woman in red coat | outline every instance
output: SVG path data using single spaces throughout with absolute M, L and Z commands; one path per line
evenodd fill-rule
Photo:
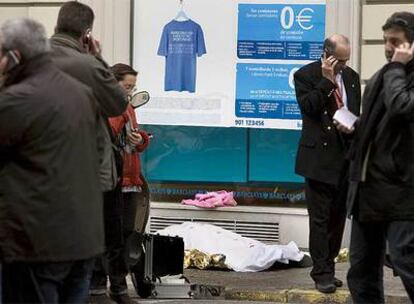
M 125 247 L 125 241 L 134 230 L 143 232 L 149 215 L 149 192 L 148 187 L 141 173 L 139 153 L 145 150 L 149 143 L 149 137 L 147 133 L 139 129 L 134 109 L 129 104 L 127 110 L 121 115 L 108 120 L 113 133 L 113 143 L 118 149 L 122 157 L 122 168 L 120 186 L 114 191 L 119 191 L 120 201 L 114 200 L 114 204 L 119 203 L 123 206 L 115 207 L 106 215 L 106 229 L 117 230 L 110 224 L 121 220 L 122 231 L 110 233 L 111 237 L 107 237 L 107 252 L 103 261 L 98 261 L 92 279 L 91 302 L 103 303 L 108 300 L 106 295 L 107 275 L 109 276 L 110 286 L 110 298 L 120 304 L 136 303 L 128 295 L 126 277 L 129 271 L 124 257 Z M 138 73 L 128 65 L 122 64 L 116 64 L 111 68 L 120 85 L 126 90 L 129 96 L 135 87 Z M 106 271 L 103 267 L 104 263 L 108 266 Z
M 134 109 L 129 105 L 126 111 L 120 116 L 108 119 L 119 146 L 123 157 L 122 188 L 122 194 L 124 206 L 124 227 L 131 231 L 133 229 L 143 232 L 147 222 L 149 210 L 148 201 L 147 184 L 141 173 L 141 169 L 139 153 L 144 151 L 147 147 L 149 143 L 149 135 L 144 131 L 139 129 Z M 119 83 L 130 95 L 135 87 L 138 73 L 128 65 L 119 63 L 111 68 L 115 77 Z M 134 217 L 137 213 L 137 218 Z

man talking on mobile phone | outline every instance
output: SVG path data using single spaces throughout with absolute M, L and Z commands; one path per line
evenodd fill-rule
M 122 234 L 122 214 L 121 193 L 115 189 L 119 188 L 122 166 L 122 159 L 117 150 L 113 148 L 111 129 L 107 118 L 121 115 L 126 109 L 129 103 L 125 90 L 121 87 L 101 55 L 101 46 L 92 34 L 94 18 L 94 12 L 88 5 L 75 1 L 67 1 L 60 7 L 54 34 L 51 39 L 52 59 L 59 69 L 91 88 L 96 99 L 101 118 L 98 139 L 100 162 L 100 174 L 101 190 L 103 194 L 104 206 L 102 222 L 105 221 L 105 236 L 106 254 L 113 251 L 112 249 L 122 248 L 123 241 Z
M 0 73 L 5 78 L 4 87 L 0 94 L 0 261 L 2 265 L 2 273 L 0 303 L 84 303 L 88 294 L 90 270 L 94 264 L 95 256 L 103 252 L 104 246 L 102 211 L 102 195 L 100 190 L 97 132 L 100 114 L 93 93 L 88 87 L 59 70 L 50 59 L 50 46 L 44 26 L 30 18 L 7 20 L 0 28 Z
M 102 122 L 100 130 L 100 144 L 101 166 L 100 170 L 101 180 L 101 188 L 104 193 L 113 190 L 116 186 L 118 182 L 118 178 L 115 166 L 115 157 L 112 150 L 112 146 L 107 118 L 119 116 L 126 110 L 128 103 L 128 99 L 126 93 L 120 86 L 111 72 L 110 68 L 102 58 L 100 45 L 98 41 L 94 39 L 91 33 L 95 16 L 93 10 L 88 6 L 79 2 L 73 1 L 68 1 L 62 5 L 59 11 L 55 33 L 51 38 L 52 58 L 55 64 L 63 71 L 88 86 L 92 89 L 98 104 L 102 118 Z
M 347 166 L 345 155 L 351 139 L 349 135 L 341 132 L 335 127 L 333 117 L 337 110 L 345 108 L 355 115 L 359 116 L 360 104 L 360 84 L 359 75 L 346 64 L 350 57 L 350 44 L 348 38 L 342 35 L 335 34 L 325 40 L 323 53 L 320 60 L 309 64 L 298 70 L 294 76 L 296 95 L 303 119 L 303 126 L 297 154 L 295 172 L 305 178 L 305 191 L 309 217 L 309 248 L 313 264 L 313 268 L 310 274 L 315 283 L 316 289 L 324 293 L 332 293 L 344 283 L 335 277 L 335 265 L 334 260 L 340 249 L 346 216 Z
M 398 12 L 389 17 L 383 27 L 383 31 L 385 55 L 388 61 L 368 82 L 364 93 L 361 118 L 356 129 L 353 143 L 350 150 L 350 181 L 347 205 L 348 211 L 353 216 L 350 252 L 350 269 L 348 273 L 348 285 L 352 295 L 353 303 L 384 303 L 383 273 L 384 255 L 387 241 L 394 272 L 400 277 L 412 303 L 414 300 L 414 95 L 414 14 L 409 12 Z

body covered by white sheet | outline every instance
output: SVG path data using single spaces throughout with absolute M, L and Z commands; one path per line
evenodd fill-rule
M 247 238 L 232 232 L 213 225 L 200 223 L 188 222 L 178 225 L 173 225 L 157 232 L 162 235 L 178 236 L 184 239 L 185 250 L 196 249 L 208 254 L 224 254 L 226 257 L 226 264 L 235 271 L 240 272 L 255 272 L 267 269 L 277 262 L 288 264 L 289 260 L 296 261 L 302 260 L 304 253 L 300 251 L 295 243 L 291 242 L 287 245 L 268 245 L 253 239 Z

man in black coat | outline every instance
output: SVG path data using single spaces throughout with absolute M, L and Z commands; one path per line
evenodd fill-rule
M 348 273 L 348 283 L 354 303 L 384 303 L 383 276 L 384 255 L 387 241 L 391 260 L 395 273 L 399 275 L 412 302 L 414 301 L 414 96 L 414 13 L 400 12 L 392 15 L 383 26 L 385 54 L 389 62 L 369 80 L 364 93 L 362 114 L 356 130 L 355 139 L 350 150 L 351 165 L 350 170 L 350 185 L 347 204 L 349 212 L 353 215 L 350 255 L 351 268 Z
M 360 107 L 360 86 L 359 75 L 345 64 L 350 58 L 350 46 L 348 38 L 342 35 L 335 34 L 325 40 L 322 60 L 308 64 L 297 71 L 294 76 L 296 95 L 303 119 L 303 126 L 296 159 L 296 173 L 305 177 L 305 190 L 309 216 L 309 248 L 313 263 L 311 275 L 317 289 L 322 292 L 327 293 L 335 292 L 337 287 L 342 286 L 342 282 L 335 278 L 335 269 L 334 260 L 340 249 L 346 214 L 345 202 L 347 185 L 345 156 L 350 139 L 348 135 L 338 131 L 333 122 L 333 115 L 340 107 L 345 107 L 355 115 L 359 115 Z
M 0 94 L 0 261 L 2 265 L 2 281 L 3 303 L 83 303 L 88 293 L 89 277 L 95 256 L 104 251 L 103 210 L 99 176 L 99 158 L 97 144 L 97 132 L 99 124 L 99 113 L 97 102 L 89 88 L 59 70 L 53 63 L 49 53 L 50 49 L 44 26 L 28 18 L 5 21 L 0 30 L 0 73 L 5 75 L 4 87 Z

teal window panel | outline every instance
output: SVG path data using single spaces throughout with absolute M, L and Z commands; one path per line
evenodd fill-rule
M 300 135 L 300 131 L 292 130 L 258 129 L 249 129 L 249 165 L 248 180 L 252 182 L 291 182 L 295 183 L 299 182 L 303 182 L 303 178 L 294 173 L 294 168 L 298 142 Z
M 219 182 L 247 182 L 247 129 L 234 128 L 197 127 L 146 125 L 140 127 L 153 135 L 153 138 L 149 147 L 141 156 L 142 165 L 146 178 L 150 181 L 154 182 L 158 181 Z

